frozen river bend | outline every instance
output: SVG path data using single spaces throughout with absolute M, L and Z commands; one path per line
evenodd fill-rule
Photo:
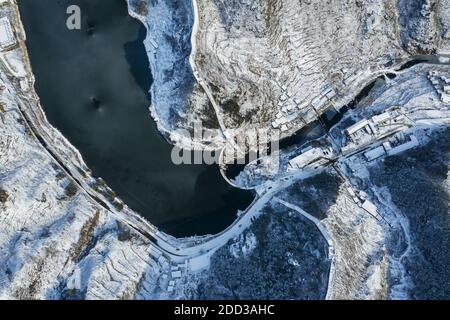
M 322 89 L 321 80 L 313 77 L 326 76 L 335 89 L 335 95 L 325 101 L 338 105 L 350 100 L 359 92 L 354 89 L 387 72 L 396 72 L 396 78 L 381 83 L 325 137 L 312 142 L 315 147 L 332 143 L 337 162 L 301 167 L 296 171 L 285 172 L 289 159 L 302 153 L 302 146 L 292 146 L 281 154 L 282 166 L 278 172 L 258 171 L 266 175 L 265 183 L 258 188 L 258 199 L 233 226 L 215 238 L 198 238 L 178 240 L 165 236 L 131 210 L 103 183 L 93 183 L 90 171 L 75 148 L 47 122 L 33 88 L 33 79 L 24 44 L 25 38 L 14 2 L 2 5 L 0 12 L 12 21 L 19 45 L 3 56 L 12 68 L 1 67 L 0 150 L 0 298 L 50 299 L 263 298 L 295 299 L 448 298 L 448 288 L 438 281 L 449 276 L 445 263 L 448 252 L 448 148 L 449 104 L 443 96 L 445 79 L 450 78 L 448 65 L 422 65 L 400 71 L 395 69 L 412 53 L 448 50 L 448 30 L 444 20 L 447 1 L 413 1 L 422 12 L 414 16 L 414 8 L 401 1 L 393 8 L 390 1 L 369 1 L 356 8 L 350 5 L 338 15 L 326 16 L 344 4 L 333 1 L 319 7 L 315 1 L 302 2 L 301 9 L 293 7 L 294 1 L 267 1 L 269 7 L 261 8 L 259 1 L 198 1 L 199 24 L 192 40 L 198 42 L 194 66 L 199 72 L 186 94 L 190 103 L 170 105 L 175 91 L 170 76 L 179 64 L 181 71 L 186 70 L 173 55 L 154 51 L 177 48 L 166 44 L 174 41 L 172 30 L 149 32 L 146 43 L 155 80 L 152 90 L 163 96 L 153 100 L 152 114 L 158 121 L 158 128 L 175 143 L 184 144 L 176 135 L 176 126 L 189 127 L 190 119 L 220 115 L 226 128 L 260 124 L 271 128 L 273 108 L 287 108 L 288 104 L 279 105 L 269 79 L 274 71 L 291 78 L 302 73 L 310 82 L 296 88 L 298 94 Z M 308 21 L 308 15 L 320 15 L 325 32 L 330 32 L 343 45 L 349 41 L 339 28 L 340 23 L 348 23 L 357 34 L 351 45 L 367 55 L 348 57 L 345 44 L 338 50 L 319 51 L 326 36 L 316 37 L 315 32 L 296 28 L 297 18 L 285 16 L 289 12 L 299 12 L 298 22 Z M 173 1 L 154 1 L 134 0 L 129 3 L 149 29 L 157 27 L 151 16 L 157 12 L 162 20 L 178 8 Z M 388 122 L 362 134 L 374 133 L 359 149 L 346 140 L 345 128 L 360 122 L 388 112 Z M 417 142 L 415 149 L 394 156 L 378 153 L 380 157 L 370 162 L 364 153 L 387 143 L 394 148 L 413 136 Z M 261 46 L 260 40 L 281 50 L 281 71 L 267 63 L 264 50 L 249 50 Z M 267 118 L 260 118 L 260 109 L 255 92 L 261 93 L 268 106 Z M 269 21 L 269 32 L 252 22 L 262 12 Z M 389 19 L 397 12 L 411 16 L 408 24 Z M 187 22 L 193 23 L 194 9 L 187 0 L 182 5 L 190 14 Z M 215 41 L 201 23 L 210 23 L 220 41 Z M 180 29 L 178 40 L 189 41 L 190 30 Z M 220 109 L 205 111 L 211 101 L 206 89 Z M 431 23 L 432 36 L 423 35 L 421 27 Z M 227 118 L 227 107 L 245 107 Z M 341 68 L 354 75 L 347 86 Z M 286 100 L 296 104 L 286 81 Z M 305 123 L 293 122 L 287 132 L 301 128 Z M 217 123 L 211 122 L 210 129 L 221 136 Z M 215 148 L 224 142 L 219 138 L 209 142 Z M 241 25 L 246 14 L 250 31 Z M 164 110 L 177 114 L 175 118 L 165 117 Z M 152 52 L 167 62 L 153 60 Z M 434 207 L 422 205 L 433 198 Z M 150 52 L 151 40 L 159 45 Z M 293 67 L 288 61 L 306 64 Z M 163 69 L 167 78 L 155 73 Z M 232 49 L 235 42 L 243 51 Z M 385 33 L 396 28 L 402 32 Z M 424 154 L 432 155 L 431 164 Z M 337 67 L 337 59 L 346 65 Z M 294 59 L 296 53 L 305 59 Z M 204 80 L 200 87 L 195 80 Z M 199 147 L 204 141 L 194 141 Z

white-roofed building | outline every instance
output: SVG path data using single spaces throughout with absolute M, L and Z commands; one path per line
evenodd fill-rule
M 365 210 L 370 214 L 375 217 L 378 217 L 378 212 L 377 208 L 373 203 L 368 200 L 367 200 L 363 203 L 362 208 Z
M 325 156 L 323 150 L 320 148 L 314 148 L 310 147 L 302 151 L 302 154 L 289 161 L 289 167 L 288 169 L 289 171 L 301 169 L 312 163 L 317 161 L 317 160 L 321 159 Z
M 331 99 L 336 96 L 336 92 L 333 88 L 329 88 L 327 89 L 323 92 L 323 96 L 326 96 L 328 99 L 332 100 Z
M 391 118 L 391 116 L 389 112 L 386 112 L 379 115 L 375 115 L 377 116 L 372 117 L 372 121 L 376 124 L 378 125 L 379 124 L 384 123 L 390 120 Z
M 326 97 L 320 96 L 316 98 L 311 102 L 311 103 L 314 108 L 318 111 L 328 102 L 328 99 Z
M 12 27 L 8 17 L 4 17 L 0 18 L 0 47 L 3 51 L 15 45 L 16 43 L 16 39 L 14 35 Z
M 364 119 L 351 126 L 345 130 L 348 135 L 350 136 L 359 131 L 363 129 L 369 125 L 369 121 L 366 119 Z
M 442 94 L 441 97 L 442 102 L 448 104 L 450 104 L 450 94 Z
M 419 142 L 417 138 L 416 137 L 412 135 L 410 138 L 410 141 L 395 147 L 387 151 L 389 156 L 395 155 L 403 152 L 416 147 L 419 146 Z
M 383 145 L 384 148 L 386 152 L 390 150 L 391 148 L 392 150 L 392 148 L 391 144 L 387 141 L 388 142 L 384 142 Z
M 383 146 L 381 146 L 379 147 L 369 151 L 364 154 L 366 158 L 368 161 L 372 161 L 379 158 L 384 155 L 386 154 L 385 150 Z
M 303 120 L 307 123 L 309 123 L 317 119 L 317 114 L 314 110 L 313 108 L 309 107 L 304 110 L 303 111 L 302 116 Z
M 159 47 L 157 43 L 153 38 L 149 38 L 149 41 L 151 45 L 154 49 L 158 49 Z

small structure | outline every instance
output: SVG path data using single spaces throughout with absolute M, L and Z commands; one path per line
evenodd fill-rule
M 281 125 L 281 131 L 286 131 L 289 129 L 287 125 L 289 123 L 295 120 L 298 116 L 298 114 L 296 113 L 292 113 L 286 116 L 282 113 L 280 112 L 276 114 L 276 118 L 272 123 L 272 127 L 275 129 L 280 127 Z
M 392 148 L 391 144 L 387 141 L 388 142 L 384 142 L 383 145 L 384 148 L 386 152 L 387 152 L 392 149 Z
M 362 208 L 370 214 L 375 217 L 378 217 L 378 212 L 377 208 L 373 203 L 368 200 L 367 200 L 363 203 Z
M 171 273 L 172 279 L 176 279 L 181 278 L 182 274 L 181 271 L 175 271 Z
M 348 192 L 355 203 L 359 203 L 360 201 L 358 197 L 352 187 L 347 187 L 347 192 Z
M 442 102 L 446 104 L 450 104 L 450 79 L 443 75 L 438 75 L 440 74 L 434 71 L 431 71 L 428 76 L 428 78 L 434 87 L 437 93 L 440 97 Z
M 306 123 L 309 123 L 317 119 L 317 114 L 314 110 L 313 108 L 309 107 L 304 110 L 302 115 L 303 119 Z
M 158 258 L 158 263 L 163 266 L 164 265 L 167 263 L 167 259 L 162 255 Z
M 154 246 L 152 245 L 148 247 L 147 252 L 154 258 L 158 260 L 162 255 L 162 252 Z
M 442 102 L 447 104 L 450 103 L 450 85 L 445 85 L 443 89 L 444 89 L 442 95 L 441 93 L 441 98 Z
M 154 49 L 158 49 L 159 47 L 157 43 L 154 39 L 150 38 L 149 37 L 149 41 L 151 45 Z
M 359 131 L 369 126 L 369 121 L 366 119 L 364 119 L 360 121 L 346 129 L 345 131 L 348 136 L 352 136 L 353 135 Z
M 450 104 L 450 94 L 443 94 L 441 97 L 442 102 L 446 104 Z
M 328 99 L 326 97 L 320 96 L 316 98 L 315 98 L 311 103 L 315 110 L 320 111 L 323 106 L 327 103 Z
M 326 89 L 323 93 L 323 95 L 327 97 L 330 100 L 335 97 L 337 93 L 336 92 L 333 88 L 330 88 Z
M 8 49 L 16 44 L 16 39 L 14 35 L 12 27 L 8 17 L 4 17 L 0 18 L 0 47 L 3 51 Z
M 379 158 L 386 154 L 385 148 L 382 146 L 379 147 L 369 151 L 364 154 L 367 160 L 370 161 L 374 161 L 374 160 Z
M 389 112 L 386 112 L 379 115 L 377 115 L 372 117 L 372 121 L 377 125 L 382 124 L 388 122 L 391 118 L 391 116 Z
M 388 151 L 388 155 L 390 156 L 398 154 L 408 150 L 416 147 L 419 146 L 419 142 L 417 138 L 413 135 L 411 136 L 410 137 L 410 141 L 402 144 L 393 148 L 389 150 Z
M 310 147 L 305 149 L 304 149 L 300 155 L 292 159 L 289 163 L 288 171 L 292 171 L 301 169 L 313 163 L 321 162 L 320 163 L 324 162 L 328 162 L 327 156 L 331 154 L 331 150 L 325 150 L 321 148 L 316 148 Z M 320 160 L 324 160 L 322 162 Z
M 351 74 L 345 78 L 343 82 L 344 84 L 344 85 L 348 86 L 354 82 L 363 74 L 363 70 L 357 70 L 355 73 Z M 347 73 L 347 71 L 345 70 L 342 71 L 345 73 Z

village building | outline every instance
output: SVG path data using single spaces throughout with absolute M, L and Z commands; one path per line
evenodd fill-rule
M 443 103 L 449 104 L 450 102 L 450 85 L 445 85 L 443 89 L 444 89 L 442 94 L 441 95 L 441 99 Z
M 373 203 L 368 200 L 367 200 L 362 204 L 362 208 L 370 214 L 375 217 L 378 217 L 378 210 L 377 208 Z
M 327 158 L 332 156 L 332 152 L 331 148 L 326 149 L 322 148 L 316 148 L 310 147 L 305 149 L 304 149 L 300 155 L 296 157 L 289 161 L 288 171 L 293 171 L 301 169 L 313 163 L 318 165 L 326 163 L 330 160 Z
M 148 253 L 154 258 L 158 260 L 162 255 L 162 252 L 154 246 L 150 246 L 147 250 Z
M 386 154 L 385 148 L 382 146 L 379 147 L 374 149 L 373 149 L 365 153 L 364 155 L 368 161 L 372 161 L 377 159 L 381 157 Z
M 0 19 L 0 49 L 3 51 L 8 49 L 15 45 L 16 45 L 17 42 L 10 22 L 8 18 L 9 17 L 3 17 L 1 18 Z
M 416 147 L 419 146 L 419 142 L 417 138 L 413 135 L 411 136 L 410 137 L 410 141 L 397 146 L 391 149 L 387 152 L 389 156 L 395 155 L 403 152 Z
M 322 109 L 325 104 L 327 103 L 328 99 L 326 97 L 320 96 L 316 98 L 311 102 L 311 103 L 314 108 L 318 111 Z
M 158 49 L 159 47 L 157 43 L 154 39 L 150 38 L 149 37 L 149 41 L 151 45 L 154 49 Z
M 383 146 L 386 152 L 387 152 L 392 149 L 392 148 L 391 144 L 387 141 L 383 143 Z
M 309 123 L 313 121 L 317 118 L 317 115 L 313 108 L 310 107 L 306 109 L 303 112 L 302 116 L 303 120 L 307 123 Z
M 365 128 L 369 125 L 369 123 L 367 119 L 364 119 L 347 128 L 345 131 L 348 136 L 351 136 L 357 132 Z
M 377 125 L 379 125 L 387 122 L 391 120 L 391 116 L 389 112 L 386 112 L 379 115 L 377 115 L 372 117 L 372 121 Z

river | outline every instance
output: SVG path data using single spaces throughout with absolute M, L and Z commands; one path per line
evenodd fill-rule
M 224 181 L 217 166 L 195 165 L 174 165 L 170 158 L 172 148 L 159 133 L 148 112 L 150 101 L 148 92 L 152 82 L 148 60 L 143 43 L 146 29 L 137 21 L 129 17 L 125 0 L 20 0 L 18 2 L 27 36 L 27 44 L 31 62 L 36 79 L 36 90 L 50 123 L 62 132 L 80 152 L 96 178 L 101 176 L 126 204 L 165 232 L 178 237 L 218 233 L 228 227 L 236 218 L 237 211 L 246 209 L 254 199 L 253 193 L 233 188 Z M 77 5 L 81 8 L 82 30 L 70 30 L 66 27 L 67 9 L 69 5 Z

